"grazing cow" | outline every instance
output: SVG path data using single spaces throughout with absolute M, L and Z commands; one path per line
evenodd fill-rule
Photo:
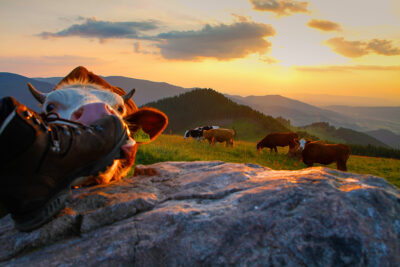
M 256 147 L 259 152 L 262 148 L 266 147 L 270 148 L 271 153 L 273 148 L 276 154 L 277 152 L 277 146 L 286 147 L 284 146 L 289 146 L 289 151 L 295 148 L 296 146 L 296 141 L 298 137 L 297 133 L 291 132 L 276 132 L 278 133 L 273 133 L 269 134 L 262 139 L 262 140 L 257 143 Z
M 217 129 L 220 127 L 218 126 L 200 126 L 202 127 L 197 127 L 193 129 L 187 130 L 184 135 L 184 139 L 186 139 L 190 137 L 195 138 L 198 140 L 196 141 L 200 141 L 203 136 L 203 130 Z
M 54 114 L 60 118 L 79 122 L 87 125 L 99 119 L 103 116 L 112 114 L 117 116 L 124 124 L 128 126 L 129 140 L 121 149 L 123 153 L 123 158 L 114 161 L 113 165 L 104 172 L 95 177 L 85 177 L 81 182 L 86 184 L 95 183 L 106 183 L 113 179 L 118 179 L 125 175 L 134 163 L 138 144 L 148 143 L 154 140 L 165 128 L 168 122 L 167 116 L 159 110 L 145 107 L 138 109 L 131 98 L 136 89 L 134 89 L 127 94 L 123 89 L 111 85 L 103 79 L 83 67 L 77 67 L 57 84 L 51 92 L 45 94 L 37 90 L 30 84 L 27 84 L 32 94 L 41 103 L 43 115 Z
M 350 148 L 348 145 L 340 144 L 325 144 L 318 142 L 313 142 L 306 144 L 302 153 L 302 160 L 307 166 L 311 167 L 314 163 L 318 163 L 326 165 L 331 163 L 336 162 L 338 170 L 347 171 L 346 163 L 349 157 L 350 153 Z
M 203 130 L 203 137 L 207 140 L 208 140 L 211 145 L 215 145 L 215 141 L 220 142 L 226 142 L 226 146 L 232 146 L 233 148 L 234 139 L 234 135 L 235 137 L 236 133 L 233 129 L 218 128 L 218 129 Z
M 296 158 L 301 159 L 301 154 L 305 147 L 305 145 L 313 141 L 306 139 L 303 138 L 299 140 L 298 139 L 294 139 L 295 143 L 296 143 L 294 147 L 289 149 L 287 156 L 292 157 Z M 318 142 L 320 142 L 319 140 Z

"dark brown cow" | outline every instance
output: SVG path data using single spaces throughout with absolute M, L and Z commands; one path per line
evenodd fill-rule
M 273 148 L 277 154 L 277 146 L 286 147 L 284 146 L 289 146 L 289 150 L 296 148 L 296 144 L 295 140 L 299 138 L 298 137 L 297 133 L 291 132 L 276 132 L 278 133 L 273 133 L 269 134 L 262 139 L 262 140 L 258 142 L 256 147 L 259 152 L 262 148 L 266 147 L 270 148 L 271 153 Z
M 307 144 L 302 152 L 302 160 L 307 166 L 311 167 L 314 163 L 318 163 L 326 165 L 331 163 L 336 162 L 338 170 L 347 171 L 346 163 L 350 155 L 350 148 L 348 145 L 340 144 L 325 144 L 318 142 L 312 142 Z

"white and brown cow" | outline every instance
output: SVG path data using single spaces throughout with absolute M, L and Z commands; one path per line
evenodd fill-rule
M 43 114 L 54 113 L 58 114 L 61 118 L 80 122 L 87 125 L 99 119 L 103 116 L 113 114 L 117 116 L 128 126 L 129 130 L 130 139 L 122 148 L 124 155 L 123 159 L 115 160 L 113 165 L 104 173 L 100 174 L 96 177 L 90 177 L 86 183 L 106 183 L 113 179 L 118 179 L 125 175 L 134 163 L 138 144 L 149 142 L 153 141 L 165 128 L 168 122 L 167 116 L 159 110 L 145 107 L 138 109 L 131 98 L 135 90 L 134 89 L 127 94 L 123 89 L 109 84 L 105 80 L 81 66 L 76 68 L 58 83 L 52 91 L 48 93 L 42 93 L 34 88 L 31 84 L 27 84 L 33 96 L 41 103 Z M 146 133 L 150 138 L 139 140 L 134 133 Z

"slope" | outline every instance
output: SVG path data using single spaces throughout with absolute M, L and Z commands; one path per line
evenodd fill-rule
M 299 128 L 317 136 L 322 139 L 330 142 L 362 145 L 364 146 L 371 145 L 375 146 L 388 148 L 389 146 L 380 141 L 375 138 L 364 133 L 358 132 L 350 129 L 339 127 L 341 128 L 337 128 L 325 122 L 315 123 L 305 126 Z
M 263 113 L 274 117 L 281 116 L 290 120 L 292 125 L 297 126 L 301 126 L 317 122 L 328 122 L 336 126 L 349 128 L 357 130 L 362 130 L 354 122 L 354 120 L 345 115 L 343 115 L 333 111 L 324 109 L 314 106 L 292 99 L 278 95 L 250 96 L 244 97 L 233 95 L 226 95 L 231 99 L 241 104 L 247 105 Z
M 365 132 L 369 135 L 375 138 L 396 149 L 400 149 L 400 135 L 395 134 L 392 132 L 388 130 L 384 129 L 381 129 L 373 131 Z
M 187 129 L 196 127 L 202 125 L 218 125 L 222 127 L 234 128 L 237 132 L 237 138 L 243 140 L 257 141 L 270 132 L 279 131 L 288 131 L 288 129 L 271 116 L 267 116 L 247 106 L 238 104 L 225 97 L 225 96 L 211 89 L 195 89 L 181 95 L 164 99 L 146 104 L 148 106 L 158 108 L 167 114 L 169 118 L 169 124 L 166 133 L 171 132 L 181 134 Z

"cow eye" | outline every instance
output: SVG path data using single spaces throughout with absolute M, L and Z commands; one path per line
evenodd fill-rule
M 47 113 L 51 112 L 55 109 L 55 105 L 51 103 L 46 106 L 46 111 Z
M 124 110 L 122 106 L 118 106 L 117 109 L 118 112 L 122 114 Z

